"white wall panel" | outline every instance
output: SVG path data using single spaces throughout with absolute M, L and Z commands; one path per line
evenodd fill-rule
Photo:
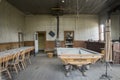
M 18 41 L 18 32 L 21 32 L 23 27 L 25 27 L 24 24 L 25 24 L 24 15 L 23 13 L 22 13 L 14 7 L 7 2 L 6 0 L 2 0 L 0 4 L 0 43 L 9 42 L 14 42 Z
M 111 18 L 111 31 L 112 39 L 114 40 L 118 40 L 120 35 L 120 15 L 112 15 Z
M 98 40 L 98 16 L 94 15 L 79 15 L 76 19 L 76 15 L 62 15 L 64 16 L 60 16 L 60 25 L 59 36 L 60 40 L 64 40 L 64 31 L 71 31 L 71 30 L 75 32 L 75 40 L 87 40 L 89 39 Z M 52 30 L 56 35 L 56 29 L 57 25 L 56 18 L 55 16 L 47 15 L 34 15 L 30 16 L 26 16 L 26 20 L 25 18 L 26 23 L 24 24 L 26 24 L 25 35 L 25 40 L 33 40 L 33 35 L 35 31 L 46 31 L 47 33 L 46 39 L 49 40 L 55 40 L 56 36 L 55 37 L 51 37 L 48 33 Z
M 118 15 L 112 14 L 111 17 L 111 32 L 112 40 L 118 40 L 119 39 L 120 29 L 120 15 Z M 103 25 L 101 24 L 105 25 L 106 24 L 107 14 L 104 14 L 100 15 L 100 25 Z
M 31 16 L 26 16 L 26 20 L 25 18 L 26 23 L 25 36 L 25 40 L 29 41 L 33 40 L 33 34 L 37 31 L 46 31 L 46 36 L 47 34 L 46 39 L 49 40 L 55 40 L 56 36 L 52 37 L 48 34 L 50 30 L 51 31 L 55 32 L 56 35 L 56 29 L 57 23 L 56 25 L 56 20 L 55 16 L 50 16 L 52 15 L 48 16 L 50 15 L 39 15 L 33 16 L 35 15 Z

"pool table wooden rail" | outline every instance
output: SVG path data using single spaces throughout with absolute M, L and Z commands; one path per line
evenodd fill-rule
M 76 55 L 70 54 L 63 54 L 58 57 L 62 60 L 62 61 L 64 64 L 68 64 L 80 66 L 88 64 L 94 64 L 98 59 L 102 58 L 103 54 L 74 54 Z

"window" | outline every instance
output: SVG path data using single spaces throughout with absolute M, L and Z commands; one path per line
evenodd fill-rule
M 100 25 L 100 41 L 104 41 L 105 33 L 105 27 L 102 23 L 102 25 Z

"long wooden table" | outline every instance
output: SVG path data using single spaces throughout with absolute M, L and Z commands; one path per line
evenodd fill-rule
M 32 50 L 30 51 L 34 50 L 34 47 L 19 47 L 21 48 L 17 48 L 4 51 L 0 52 L 0 58 L 1 58 L 12 55 L 12 54 L 16 54 L 23 51 L 30 49 Z
M 0 52 L 0 68 L 1 70 L 2 59 L 8 57 L 7 61 L 8 59 L 8 61 L 12 59 L 13 57 L 12 56 L 18 53 L 29 50 L 31 51 L 34 50 L 34 47 L 28 47 L 30 46 L 26 47 L 22 47 L 8 50 Z M 1 72 L 0 75 L 0 80 L 2 80 L 1 76 Z

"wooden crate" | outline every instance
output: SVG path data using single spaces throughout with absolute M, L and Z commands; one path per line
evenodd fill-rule
M 119 42 L 115 42 L 114 44 L 113 42 L 113 60 L 115 64 L 120 64 L 120 43 Z
M 113 52 L 113 56 L 114 54 L 113 59 L 113 60 L 115 64 L 120 64 L 120 52 Z

